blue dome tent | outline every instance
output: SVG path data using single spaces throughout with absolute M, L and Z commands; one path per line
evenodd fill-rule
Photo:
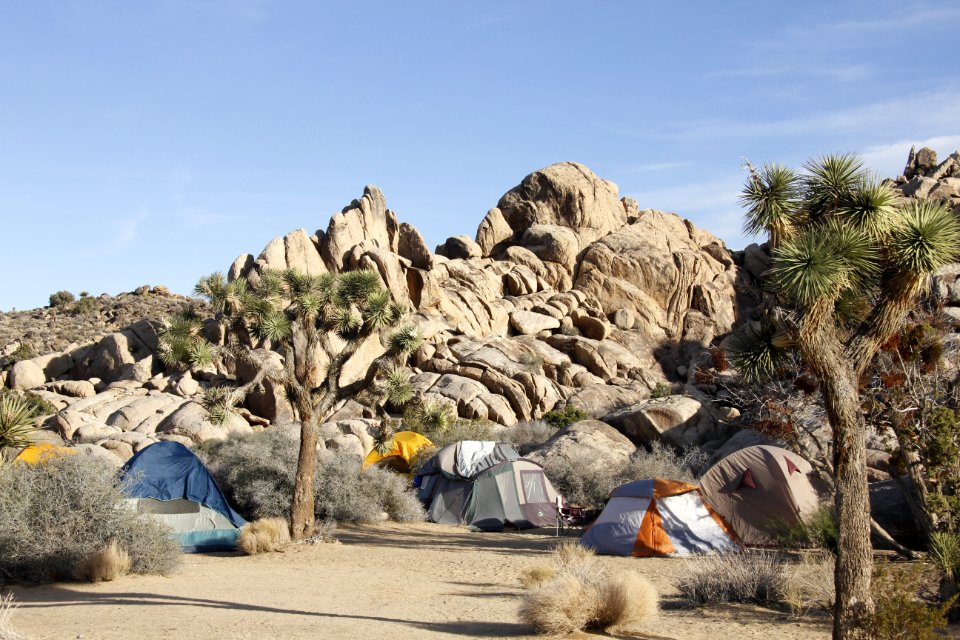
M 159 442 L 143 449 L 130 459 L 121 470 L 121 478 L 125 479 L 124 490 L 137 512 L 157 519 L 171 527 L 185 552 L 234 550 L 240 527 L 247 522 L 231 508 L 215 481 L 201 461 L 187 447 L 175 442 Z

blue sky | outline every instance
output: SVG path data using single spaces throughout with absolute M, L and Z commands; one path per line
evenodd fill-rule
M 187 0 L 40 2 L 0 0 L 0 219 L 5 240 L 0 278 L 0 310 L 42 307 L 55 290 L 119 293 L 144 284 L 163 284 L 187 294 L 199 276 L 226 268 L 239 253 L 258 253 L 271 238 L 302 226 L 312 233 L 371 184 L 380 186 L 399 218 L 417 225 L 432 247 L 451 235 L 471 235 L 497 198 L 532 171 L 563 159 L 584 163 L 644 206 L 676 211 L 740 249 L 750 240 L 742 235 L 737 196 L 743 181 L 742 158 L 799 165 L 808 157 L 836 151 L 857 151 L 883 176 L 900 172 L 911 143 L 932 145 L 943 156 L 960 147 L 960 81 L 955 68 L 960 5 L 947 2 L 780 2 L 512 1 L 506 2 Z

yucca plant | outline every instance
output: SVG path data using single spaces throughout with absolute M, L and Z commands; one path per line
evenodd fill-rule
M 859 379 L 880 347 L 897 331 L 933 271 L 955 259 L 960 252 L 960 226 L 950 209 L 932 201 L 899 202 L 890 188 L 869 175 L 856 155 L 831 155 L 807 162 L 803 175 L 773 164 L 750 173 L 741 200 L 747 207 L 745 229 L 769 232 L 773 263 L 764 284 L 767 294 L 765 319 L 761 328 L 742 332 L 729 342 L 731 360 L 746 377 L 757 379 L 773 373 L 789 350 L 796 350 L 819 381 L 833 436 L 836 511 L 839 523 L 834 638 L 861 638 L 873 608 L 870 584 L 872 557 L 866 466 L 866 425 L 859 398 Z
M 23 448 L 33 443 L 32 435 L 35 430 L 34 425 L 35 411 L 25 399 L 11 393 L 0 394 L 0 447 Z
M 424 340 L 416 328 L 400 324 L 408 309 L 392 300 L 378 273 L 368 270 L 312 275 L 289 269 L 285 271 L 261 269 L 251 281 L 241 278 L 229 281 L 218 272 L 200 279 L 194 292 L 208 302 L 225 341 L 221 345 L 211 345 L 204 336 L 204 321 L 192 314 L 176 316 L 160 331 L 162 361 L 200 367 L 218 357 L 231 357 L 244 362 L 257 372 L 250 381 L 237 387 L 220 387 L 207 390 L 204 401 L 214 422 L 224 423 L 230 411 L 267 378 L 283 385 L 301 421 L 301 443 L 291 511 L 291 531 L 296 540 L 310 535 L 314 520 L 314 489 L 318 424 L 331 413 L 338 402 L 364 392 L 380 396 L 378 401 L 404 405 L 413 395 L 409 372 L 401 363 Z M 392 349 L 357 382 L 341 386 L 339 380 L 344 366 L 367 338 L 390 331 L 394 331 L 389 340 Z M 271 349 L 283 355 L 283 369 L 272 367 L 259 349 Z

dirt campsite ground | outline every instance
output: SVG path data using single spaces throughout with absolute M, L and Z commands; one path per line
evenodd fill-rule
M 516 577 L 523 568 L 544 562 L 557 539 L 549 532 L 476 533 L 460 528 L 429 524 L 387 525 L 342 528 L 337 534 L 340 544 L 297 545 L 284 552 L 251 557 L 235 554 L 186 556 L 182 569 L 172 576 L 129 576 L 110 583 L 92 584 L 67 583 L 13 589 L 20 606 L 13 615 L 13 626 L 30 639 L 161 639 L 178 638 L 273 639 L 322 638 L 327 639 L 534 638 L 532 628 L 519 622 L 517 612 L 522 589 Z M 680 559 L 640 559 L 604 557 L 601 562 L 637 569 L 658 587 L 664 606 L 658 618 L 621 637 L 684 640 L 761 639 L 796 640 L 830 637 L 826 617 L 798 620 L 780 612 L 746 606 L 709 609 L 688 609 L 679 605 L 675 583 L 684 566 Z

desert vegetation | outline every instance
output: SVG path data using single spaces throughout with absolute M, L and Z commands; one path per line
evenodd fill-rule
M 400 365 L 423 340 L 413 327 L 397 327 L 408 309 L 394 301 L 375 271 L 363 270 L 314 276 L 289 269 L 285 271 L 264 270 L 255 284 L 239 278 L 229 282 L 220 272 L 200 279 L 194 292 L 208 302 L 215 315 L 213 320 L 225 338 L 222 346 L 210 343 L 201 331 L 202 323 L 197 315 L 185 314 L 175 317 L 161 334 L 161 358 L 169 365 L 204 366 L 217 357 L 231 357 L 244 362 L 257 372 L 251 381 L 222 393 L 219 408 L 211 406 L 211 414 L 225 417 L 227 410 L 268 377 L 283 386 L 294 405 L 300 420 L 300 443 L 289 514 L 293 539 L 308 537 L 316 518 L 314 483 L 317 465 L 318 424 L 334 409 L 337 402 L 364 392 L 375 395 L 369 400 L 383 411 L 382 404 L 410 398 L 409 382 Z M 396 328 L 390 337 L 391 351 L 370 366 L 361 379 L 344 386 L 339 383 L 342 369 L 365 340 Z M 284 367 L 275 367 L 259 347 L 269 344 L 284 354 Z M 345 346 L 334 344 L 334 336 Z
M 96 577 L 84 565 L 101 575 L 101 569 L 94 566 L 105 564 L 90 558 L 110 548 L 129 557 L 129 570 L 135 573 L 169 573 L 180 563 L 181 551 L 165 527 L 124 507 L 122 488 L 114 469 L 94 459 L 75 455 L 55 458 L 41 465 L 11 464 L 0 466 L 0 547 L 5 551 L 0 557 L 0 582 L 26 582 L 35 583 L 74 578 L 77 571 L 86 579 Z
M 611 571 L 598 564 L 592 551 L 568 541 L 556 546 L 551 565 L 539 565 L 526 568 L 519 577 L 527 592 L 522 599 L 520 618 L 541 633 L 556 635 L 569 634 L 585 630 L 598 630 L 629 629 L 654 617 L 658 609 L 658 593 L 649 581 L 631 569 Z
M 255 555 L 263 553 L 281 551 L 290 543 L 289 525 L 285 518 L 264 518 L 246 524 L 241 530 L 237 542 L 237 548 L 250 555 Z
M 258 434 L 231 437 L 223 441 L 211 441 L 200 450 L 204 461 L 233 506 L 247 519 L 289 518 L 299 447 L 295 427 L 275 427 Z M 361 469 L 361 461 L 355 455 L 333 450 L 316 452 L 314 515 L 316 522 L 357 523 L 377 522 L 386 519 L 398 522 L 422 521 L 425 515 L 419 502 L 409 488 L 406 477 L 379 468 Z
M 752 170 L 741 199 L 747 208 L 746 229 L 768 233 L 773 262 L 767 281 L 767 312 L 761 328 L 739 334 L 730 344 L 734 366 L 747 377 L 761 378 L 776 370 L 788 351 L 794 348 L 816 376 L 833 434 L 833 475 L 839 531 L 836 579 L 835 638 L 864 637 L 864 630 L 873 613 L 871 582 L 872 562 L 866 457 L 867 425 L 862 411 L 859 380 L 879 350 L 900 328 L 932 272 L 954 260 L 960 250 L 960 227 L 948 206 L 920 199 L 901 206 L 891 186 L 872 178 L 855 156 L 834 155 L 807 162 L 804 175 L 775 164 Z
M 593 456 L 585 452 L 570 458 L 553 457 L 545 460 L 544 471 L 555 487 L 570 503 L 593 508 L 602 508 L 611 490 L 622 484 L 639 479 L 666 478 L 694 483 L 707 460 L 707 456 L 697 448 L 690 448 L 679 453 L 671 447 L 658 442 L 652 442 L 649 449 L 640 449 L 629 458 L 618 464 L 601 463 Z

